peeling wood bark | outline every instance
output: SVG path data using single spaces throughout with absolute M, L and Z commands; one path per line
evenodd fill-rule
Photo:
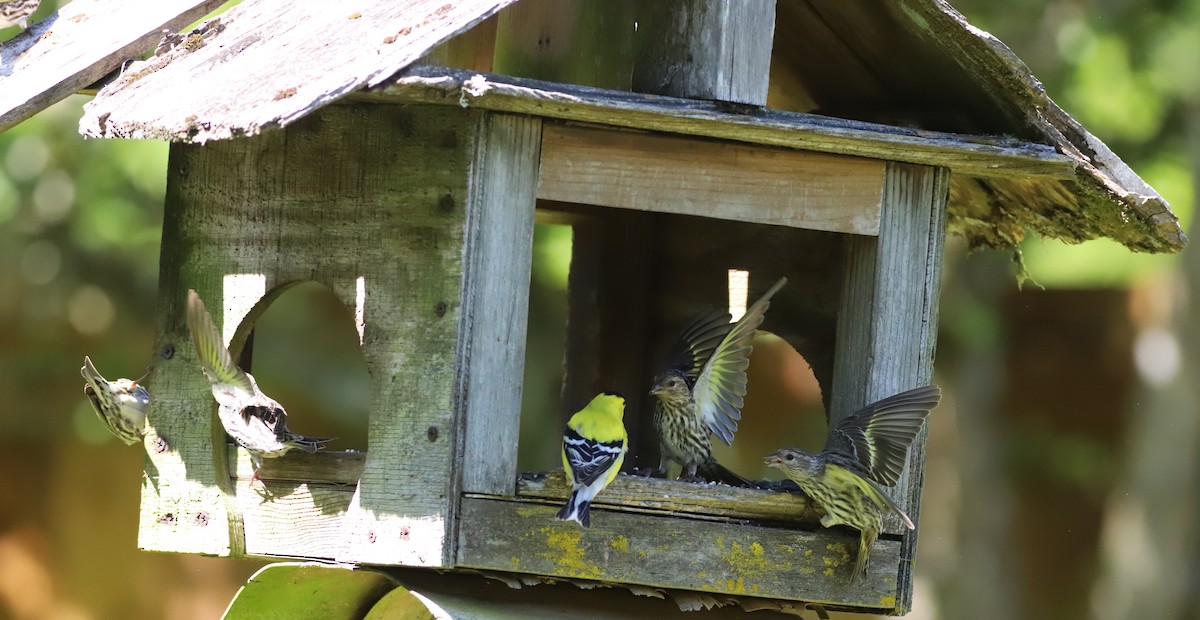
M 161 38 L 163 30 L 177 31 L 222 5 L 222 0 L 132 0 L 113 3 L 102 0 L 74 0 L 44 20 L 32 25 L 29 31 L 0 44 L 0 132 L 12 126 L 108 75 L 126 61 L 139 56 L 155 46 Z
M 351 7 L 296 0 L 246 0 L 208 23 L 202 35 L 196 34 L 165 55 L 131 65 L 88 104 L 79 129 L 84 135 L 96 137 L 134 137 L 198 142 L 256 135 L 266 129 L 285 126 L 362 87 L 377 84 L 419 59 L 434 47 L 495 13 L 513 0 L 468 0 L 450 3 L 443 0 L 362 0 Z

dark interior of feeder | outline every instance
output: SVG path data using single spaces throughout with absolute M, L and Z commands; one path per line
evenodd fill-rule
M 539 201 L 534 244 L 518 468 L 524 471 L 552 471 L 560 468 L 561 427 L 599 391 L 617 392 L 626 397 L 625 421 L 631 442 L 625 470 L 658 465 L 658 447 L 651 420 L 653 403 L 648 390 L 680 328 L 694 315 L 710 307 L 749 306 L 782 275 L 790 281 L 773 299 L 758 337 L 754 341 L 743 418 L 731 449 L 717 443 L 716 457 L 726 465 L 751 478 L 779 477 L 761 465 L 761 457 L 782 447 L 821 448 L 826 428 L 822 395 L 831 382 L 837 311 L 842 283 L 842 236 L 830 233 L 687 216 Z
M 370 402 L 369 378 L 351 311 L 326 286 L 313 282 L 302 282 L 289 287 L 273 299 L 268 295 L 269 303 L 254 322 L 254 328 L 240 356 L 239 365 L 254 376 L 263 392 L 281 403 L 288 413 L 288 425 L 294 431 L 306 435 L 338 438 L 326 446 L 331 450 L 367 450 L 367 421 Z

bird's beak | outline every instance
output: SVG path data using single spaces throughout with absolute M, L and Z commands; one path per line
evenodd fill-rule
M 664 391 L 660 385 L 656 384 L 651 389 L 649 392 L 649 395 L 654 396 L 658 395 Z
M 763 458 L 763 463 L 769 467 L 779 467 L 782 465 L 782 461 L 780 457 L 776 454 L 772 454 Z

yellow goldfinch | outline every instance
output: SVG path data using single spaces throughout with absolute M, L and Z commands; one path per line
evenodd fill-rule
M 615 478 L 621 468 L 628 445 L 627 435 L 623 420 L 625 401 L 621 396 L 603 393 L 594 398 L 587 406 L 572 416 L 563 435 L 562 459 L 565 472 L 573 484 L 571 495 L 566 504 L 557 515 L 559 519 L 575 521 L 584 527 L 590 527 L 589 509 L 592 499 Z

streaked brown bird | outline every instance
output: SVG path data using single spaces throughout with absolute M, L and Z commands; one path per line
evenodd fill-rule
M 313 454 L 332 438 L 307 437 L 293 432 L 287 426 L 285 408 L 261 391 L 252 375 L 243 371 L 235 364 L 203 302 L 194 290 L 188 290 L 187 323 L 204 375 L 211 387 L 212 395 L 219 405 L 218 415 L 227 434 L 248 451 L 254 466 L 252 481 L 256 479 L 264 458 L 277 458 L 296 448 Z
M 16 25 L 24 30 L 28 30 L 28 19 L 37 9 L 41 0 L 0 0 L 0 29 L 6 28 Z
M 814 456 L 797 449 L 784 449 L 764 458 L 765 464 L 780 470 L 827 512 L 820 522 L 825 527 L 847 525 L 861 531 L 855 567 L 850 579 L 851 585 L 866 575 L 871 548 L 882 529 L 883 518 L 890 512 L 897 514 L 909 529 L 915 529 L 913 522 L 880 487 L 894 487 L 903 469 L 908 450 L 928 414 L 940 402 L 941 392 L 938 386 L 930 385 L 901 393 L 871 404 L 840 420 L 830 429 L 823 450 Z
M 681 478 L 693 480 L 696 476 L 737 486 L 747 486 L 751 483 L 718 463 L 712 455 L 710 432 L 727 445 L 731 444 L 741 413 L 747 386 L 746 371 L 752 349 L 749 343 L 763 320 L 772 296 L 786 284 L 786 278 L 781 278 L 763 296 L 750 306 L 737 324 L 731 324 L 729 314 L 714 310 L 701 314 L 685 327 L 669 351 L 664 370 L 659 373 L 650 392 L 655 398 L 653 422 L 659 439 L 661 457 L 658 471 L 665 472 L 670 462 L 682 464 Z
M 96 370 L 89 357 L 86 356 L 80 372 L 86 381 L 84 390 L 103 425 L 115 436 L 128 445 L 140 443 L 145 434 L 145 426 L 151 400 L 148 391 L 137 381 L 121 378 L 114 381 L 108 381 Z

